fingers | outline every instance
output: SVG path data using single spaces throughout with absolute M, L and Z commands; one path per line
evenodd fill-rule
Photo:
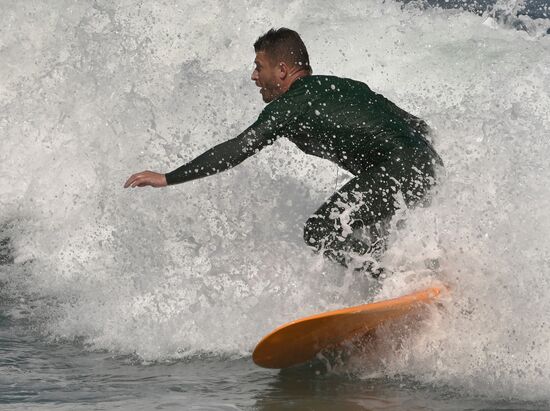
M 124 186 L 124 188 L 127 188 L 131 186 L 135 180 L 139 177 L 141 173 L 139 173 L 131 175 L 125 183 Z
M 147 170 L 139 173 L 134 174 L 124 183 L 124 188 L 132 187 L 130 188 L 139 187 L 151 186 L 154 187 L 165 187 L 167 184 L 165 175 Z
M 150 184 L 147 172 L 142 172 L 131 175 L 128 179 L 124 185 L 124 188 L 132 187 L 130 188 L 138 187 L 142 187 L 146 186 Z
M 124 184 L 124 188 L 128 188 L 131 183 L 132 179 L 133 181 L 134 175 L 133 175 L 129 177 Z
M 130 186 L 132 188 L 139 187 L 143 187 L 147 185 L 147 181 L 145 181 L 143 177 L 142 177 L 135 179 Z

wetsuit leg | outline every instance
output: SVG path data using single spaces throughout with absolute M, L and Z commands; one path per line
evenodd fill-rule
M 390 220 L 402 204 L 397 199 L 397 194 L 401 193 L 406 205 L 411 208 L 424 200 L 430 188 L 435 182 L 433 164 L 430 162 L 422 166 L 412 166 L 399 163 L 378 166 L 355 177 L 344 185 L 334 194 L 308 219 L 304 228 L 304 239 L 306 243 L 329 258 L 347 266 L 352 253 L 362 255 L 368 252 L 375 258 L 379 258 L 385 249 L 385 241 Z

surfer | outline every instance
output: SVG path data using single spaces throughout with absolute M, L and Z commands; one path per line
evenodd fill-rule
M 182 166 L 166 174 L 144 171 L 130 176 L 123 187 L 161 187 L 182 183 L 212 175 L 234 167 L 281 137 L 286 137 L 306 153 L 330 160 L 355 176 L 335 193 L 307 220 L 304 230 L 304 238 L 307 244 L 331 259 L 349 267 L 354 259 L 363 263 L 376 276 L 379 272 L 376 261 L 384 250 L 389 220 L 401 206 L 412 207 L 426 202 L 428 190 L 435 184 L 436 168 L 443 163 L 427 138 L 428 127 L 424 121 L 406 112 L 361 82 L 333 76 L 313 75 L 307 50 L 298 33 L 286 28 L 270 29 L 255 42 L 255 66 L 251 78 L 260 89 L 263 100 L 267 105 L 253 124 L 236 137 L 214 147 Z M 367 255 L 375 258 L 355 258 Z

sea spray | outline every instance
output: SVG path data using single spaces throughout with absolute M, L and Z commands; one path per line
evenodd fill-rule
M 212 2 L 202 8 L 179 4 L 84 2 L 15 3 L 1 10 L 2 31 L 0 79 L 0 163 L 2 238 L 9 250 L 0 269 L 4 295 L 13 298 L 11 314 L 24 317 L 49 339 L 80 340 L 86 347 L 159 360 L 197 355 L 246 356 L 263 333 L 284 322 L 307 314 L 402 294 L 437 280 L 449 284 L 451 297 L 423 326 L 423 333 L 409 335 L 384 363 L 383 375 L 412 375 L 416 380 L 496 396 L 547 398 L 548 336 L 547 314 L 548 233 L 547 144 L 550 80 L 549 39 L 540 32 L 518 31 L 504 23 L 486 24 L 487 18 L 458 10 L 426 9 L 375 0 L 345 4 L 321 3 L 315 10 L 295 1 L 275 10 L 269 2 L 234 5 Z M 215 144 L 232 137 L 254 121 L 262 107 L 261 98 L 250 78 L 254 40 L 272 26 L 290 26 L 303 35 L 316 72 L 360 79 L 407 110 L 424 118 L 435 129 L 432 138 L 446 165 L 429 207 L 406 211 L 408 223 L 395 234 L 383 263 L 396 273 L 384 280 L 380 292 L 370 280 L 353 275 L 313 254 L 302 241 L 302 222 L 348 177 L 326 161 L 308 158 L 284 139 L 225 174 L 166 189 L 122 190 L 124 179 L 142 168 L 168 172 Z M 439 261 L 439 272 L 426 271 L 426 261 Z

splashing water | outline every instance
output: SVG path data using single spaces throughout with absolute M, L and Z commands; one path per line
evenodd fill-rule
M 51 339 L 82 339 L 90 348 L 137 354 L 145 360 L 186 357 L 200 353 L 237 357 L 249 354 L 254 343 L 270 328 L 298 316 L 405 293 L 436 281 L 448 283 L 453 291 L 442 312 L 435 312 L 423 331 L 408 337 L 385 364 L 384 374 L 392 376 L 405 369 L 422 382 L 443 384 L 488 395 L 548 400 L 550 336 L 548 291 L 550 203 L 547 135 L 550 127 L 550 41 L 543 22 L 524 17 L 532 30 L 517 31 L 503 21 L 458 10 L 427 9 L 375 0 L 337 4 L 322 1 L 314 10 L 301 2 L 287 2 L 278 10 L 265 1 L 232 5 L 214 1 L 204 6 L 125 2 L 57 2 L 0 4 L 1 35 L 0 98 L 1 275 L 3 297 L 11 299 L 12 316 L 24 317 Z M 435 130 L 435 144 L 447 167 L 429 208 L 408 211 L 407 225 L 396 233 L 383 262 L 396 273 L 368 295 L 361 290 L 373 285 L 312 254 L 302 240 L 302 222 L 346 179 L 327 161 L 307 157 L 283 140 L 227 173 L 168 189 L 123 190 L 121 186 L 128 174 L 146 168 L 168 172 L 215 144 L 234 136 L 254 120 L 262 107 L 261 98 L 249 77 L 253 59 L 252 42 L 271 26 L 291 26 L 305 38 L 315 72 L 361 79 L 408 111 L 425 118 Z M 440 274 L 425 271 L 425 260 L 438 259 Z

